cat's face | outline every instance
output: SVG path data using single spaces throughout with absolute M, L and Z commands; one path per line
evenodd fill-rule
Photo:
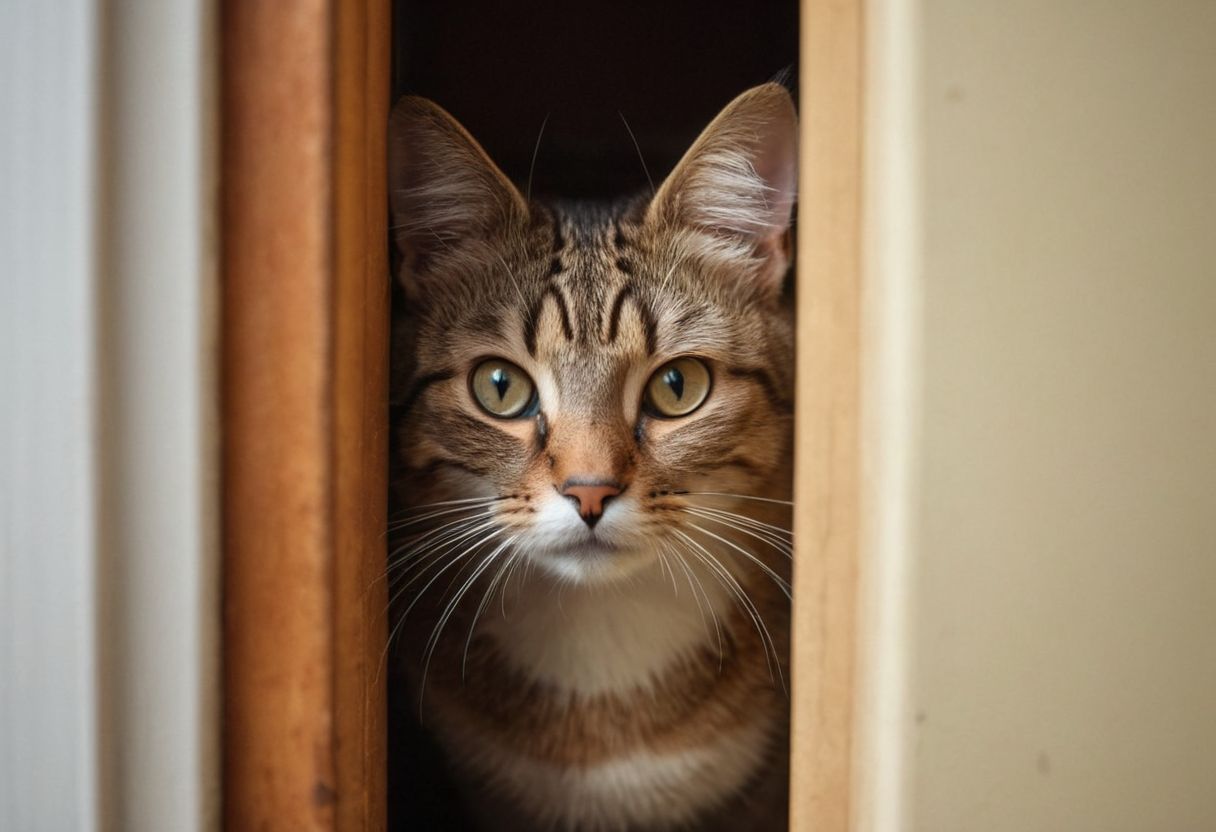
M 714 121 L 654 197 L 606 207 L 529 205 L 452 118 L 428 101 L 407 98 L 394 111 L 392 145 L 394 228 L 402 253 L 409 322 L 404 331 L 410 366 L 399 366 L 397 437 L 407 501 L 429 506 L 436 537 L 455 557 L 472 545 L 510 549 L 562 578 L 591 583 L 624 576 L 655 559 L 680 533 L 686 492 L 772 496 L 786 490 L 792 386 L 792 331 L 781 284 L 788 265 L 786 242 L 796 177 L 796 124 L 790 97 L 782 88 L 768 84 L 743 94 Z

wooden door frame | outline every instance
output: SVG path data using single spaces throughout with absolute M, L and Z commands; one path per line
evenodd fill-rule
M 792 634 L 791 783 L 790 829 L 799 832 L 843 832 L 854 827 L 853 780 L 857 598 L 861 511 L 860 387 L 861 371 L 862 125 L 864 0 L 802 0 L 800 60 L 800 161 L 797 274 L 798 281 L 793 613 Z
M 386 512 L 388 304 L 385 144 L 389 92 L 390 0 L 302 0 L 290 4 L 258 0 L 229 0 L 222 5 L 221 153 L 222 157 L 224 629 L 224 816 L 226 829 L 381 830 L 385 825 L 385 689 L 380 666 L 385 640 L 384 533 Z M 797 442 L 791 829 L 842 832 L 851 826 L 856 594 L 860 513 L 859 389 L 860 385 L 862 0 L 802 0 Z
M 389 3 L 385 0 L 230 0 L 221 7 L 222 262 L 224 701 L 223 797 L 225 829 L 378 830 L 385 827 L 385 675 L 377 672 L 385 640 L 384 531 L 386 521 L 388 302 L 385 133 L 389 100 Z

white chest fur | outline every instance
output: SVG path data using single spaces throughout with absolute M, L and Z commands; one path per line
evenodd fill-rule
M 620 584 L 594 586 L 562 585 L 538 578 L 518 588 L 507 587 L 502 611 L 488 616 L 480 629 L 492 636 L 506 659 L 533 678 L 579 695 L 629 691 L 647 685 L 677 659 L 704 644 L 716 645 L 716 622 L 729 612 L 730 599 L 716 579 L 699 570 L 670 563 L 648 567 Z
M 715 623 L 730 614 L 731 599 L 712 575 L 675 565 L 643 570 L 621 586 L 560 586 L 544 579 L 508 587 L 502 605 L 495 604 L 478 628 L 493 637 L 501 654 L 528 676 L 579 698 L 611 693 L 626 695 L 644 690 L 680 657 L 707 644 L 713 651 L 717 638 Z M 762 765 L 777 727 L 774 715 L 755 714 L 732 729 L 690 741 L 688 747 L 657 751 L 642 747 L 616 757 L 584 765 L 566 765 L 535 759 L 468 730 L 466 725 L 449 722 L 441 728 L 458 761 L 481 782 L 491 782 L 546 829 L 614 830 L 639 825 L 656 828 L 677 827 L 731 795 Z

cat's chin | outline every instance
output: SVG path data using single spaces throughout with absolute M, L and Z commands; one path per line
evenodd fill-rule
M 530 558 L 549 574 L 561 582 L 587 585 L 608 584 L 626 579 L 653 563 L 656 557 L 653 552 L 631 547 L 623 547 L 596 540 L 591 540 L 584 543 L 570 544 L 557 549 L 534 551 L 529 554 Z

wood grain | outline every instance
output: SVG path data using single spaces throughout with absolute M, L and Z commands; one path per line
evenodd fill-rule
M 337 2 L 336 33 L 335 250 L 334 343 L 335 624 L 337 639 L 335 689 L 339 788 L 337 805 L 339 830 L 383 830 L 386 824 L 386 671 L 381 664 L 387 632 L 387 583 L 384 579 L 388 446 L 387 420 L 389 304 L 386 147 L 389 100 L 389 6 L 388 2 Z
M 843 832 L 849 828 L 854 684 L 855 617 L 860 509 L 859 406 L 861 191 L 862 0 L 802 0 L 800 104 L 801 131 L 798 233 L 798 319 L 795 508 L 791 795 L 790 829 L 794 832 Z
M 229 0 L 222 7 L 222 96 L 224 647 L 224 817 L 226 830 L 383 829 L 384 693 L 369 666 L 383 647 L 383 596 L 367 589 L 383 570 L 387 284 L 385 264 L 383 132 L 387 102 L 387 4 Z

